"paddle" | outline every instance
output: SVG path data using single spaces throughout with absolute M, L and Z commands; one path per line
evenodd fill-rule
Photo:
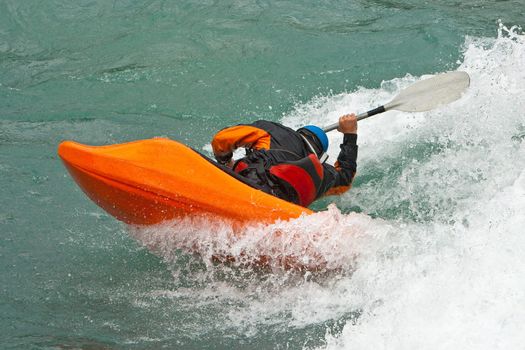
M 417 82 L 401 91 L 391 102 L 356 116 L 358 121 L 389 110 L 396 110 L 408 112 L 419 112 L 431 110 L 441 105 L 444 105 L 459 99 L 470 83 L 470 76 L 465 72 L 457 71 L 442 74 Z M 327 132 L 337 129 L 339 123 L 334 123 L 322 129 Z

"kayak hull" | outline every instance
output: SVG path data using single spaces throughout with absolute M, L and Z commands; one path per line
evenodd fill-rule
M 58 153 L 72 177 L 89 198 L 111 215 L 123 222 L 135 225 L 153 225 L 168 220 L 196 216 L 224 219 L 243 224 L 254 222 L 261 223 L 270 223 L 280 220 L 286 220 L 312 213 L 309 209 L 290 203 L 253 188 L 244 183 L 233 174 L 228 173 L 204 156 L 179 142 L 163 138 L 157 138 L 107 146 L 89 146 L 70 141 L 59 144 Z

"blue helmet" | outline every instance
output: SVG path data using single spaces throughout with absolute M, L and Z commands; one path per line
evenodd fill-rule
M 303 127 L 303 129 L 305 129 L 309 131 L 315 135 L 320 142 L 323 149 L 323 152 L 327 152 L 329 144 L 329 141 L 327 136 L 325 132 L 320 128 L 316 126 L 312 125 L 308 125 Z

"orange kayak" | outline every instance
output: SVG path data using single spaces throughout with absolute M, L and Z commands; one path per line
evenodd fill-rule
M 311 214 L 311 210 L 285 201 L 253 188 L 246 184 L 233 173 L 221 168 L 209 159 L 181 143 L 164 138 L 156 138 L 127 143 L 104 146 L 89 146 L 70 141 L 59 144 L 58 153 L 71 175 L 84 192 L 98 205 L 117 219 L 129 224 L 142 225 L 151 225 L 167 220 L 192 216 L 207 216 L 230 220 L 236 223 L 245 224 L 252 222 L 267 223 L 299 217 L 302 214 Z

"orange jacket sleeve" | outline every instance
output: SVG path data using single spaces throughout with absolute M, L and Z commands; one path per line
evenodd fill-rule
M 211 143 L 215 157 L 219 160 L 227 160 L 231 159 L 232 153 L 235 149 L 242 147 L 257 149 L 269 149 L 271 138 L 267 131 L 248 125 L 239 125 L 223 129 L 215 135 Z

